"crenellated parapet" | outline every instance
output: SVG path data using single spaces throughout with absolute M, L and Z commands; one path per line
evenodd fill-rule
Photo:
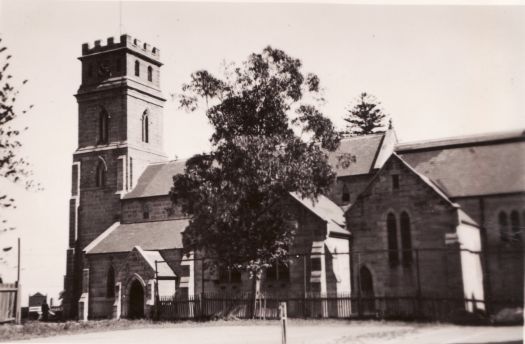
M 132 50 L 140 53 L 156 60 L 160 60 L 160 51 L 159 49 L 139 40 L 138 39 L 126 34 L 120 35 L 120 41 L 117 42 L 114 37 L 108 37 L 106 43 L 107 44 L 103 45 L 101 40 L 95 40 L 93 47 L 88 43 L 82 44 L 82 56 L 84 56 L 104 52 L 109 51 L 120 48 L 128 48 Z

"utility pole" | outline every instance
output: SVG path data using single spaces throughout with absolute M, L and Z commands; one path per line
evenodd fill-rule
M 17 270 L 17 274 L 16 289 L 17 287 L 16 296 L 16 303 L 15 318 L 16 324 L 21 324 L 21 287 L 20 278 L 21 264 L 20 266 L 21 260 L 21 241 L 19 236 L 18 241 L 18 249 Z

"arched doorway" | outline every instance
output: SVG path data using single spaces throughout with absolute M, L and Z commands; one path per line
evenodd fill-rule
M 129 298 L 128 317 L 132 319 L 143 318 L 144 316 L 144 290 L 141 284 L 138 280 L 134 280 L 130 288 L 129 294 Z
M 360 289 L 361 295 L 363 299 L 362 305 L 362 309 L 364 314 L 371 314 L 375 313 L 375 302 L 374 295 L 373 280 L 372 275 L 370 271 L 366 266 L 362 266 L 359 271 L 360 275 Z

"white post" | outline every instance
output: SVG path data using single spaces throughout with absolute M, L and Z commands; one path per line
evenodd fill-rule
M 287 335 L 286 335 L 287 315 L 287 307 L 286 302 L 281 302 L 279 306 L 280 316 L 281 325 L 282 333 L 282 344 L 286 344 L 287 340 L 286 339 Z

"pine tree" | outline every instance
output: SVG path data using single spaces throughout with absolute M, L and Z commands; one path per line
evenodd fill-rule
M 347 115 L 344 119 L 348 124 L 344 133 L 349 136 L 359 136 L 377 133 L 385 132 L 385 120 L 387 116 L 380 107 L 381 103 L 373 96 L 363 91 L 360 95 L 356 104 L 353 108 L 349 109 Z

